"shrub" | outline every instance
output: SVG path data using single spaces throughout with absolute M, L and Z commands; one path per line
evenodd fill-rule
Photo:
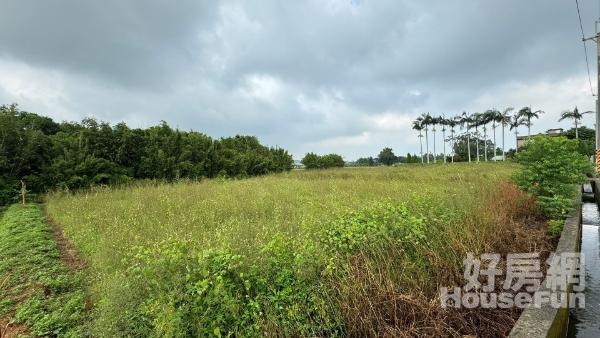
M 305 167 L 307 169 L 320 169 L 338 167 L 344 167 L 345 163 L 341 155 L 335 154 L 329 154 L 321 156 L 314 153 L 307 153 L 301 161 L 301 162 Z
M 550 235 L 554 236 L 558 236 L 562 231 L 564 226 L 564 220 L 551 220 L 548 222 L 549 226 L 549 231 Z
M 521 168 L 513 175 L 513 179 L 521 189 L 537 198 L 545 213 L 554 218 L 562 218 L 571 208 L 577 184 L 585 183 L 586 175 L 592 171 L 592 164 L 582 155 L 578 151 L 579 144 L 574 140 L 569 140 L 562 137 L 536 137 L 525 149 L 517 154 L 517 161 L 521 164 Z

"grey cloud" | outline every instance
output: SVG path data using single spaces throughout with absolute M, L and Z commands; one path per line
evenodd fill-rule
M 374 154 L 388 144 L 401 153 L 416 150 L 410 126 L 400 123 L 388 130 L 378 130 L 364 121 L 386 115 L 404 122 L 424 111 L 452 114 L 467 110 L 485 110 L 491 106 L 553 105 L 545 109 L 556 112 L 576 104 L 589 106 L 579 84 L 567 79 L 585 79 L 585 69 L 574 3 L 559 0 L 461 1 L 368 1 L 316 0 L 301 2 L 267 0 L 250 2 L 240 1 L 104 1 L 100 2 L 7 0 L 0 5 L 0 63 L 18 63 L 33 69 L 26 81 L 38 81 L 35 74 L 57 73 L 51 80 L 30 87 L 17 81 L 23 72 L 7 71 L 0 79 L 0 99 L 5 103 L 15 101 L 30 109 L 61 119 L 94 115 L 113 122 L 124 120 L 136 126 L 148 126 L 164 119 L 178 128 L 198 130 L 217 137 L 234 134 L 254 134 L 269 144 L 286 147 L 299 156 L 308 151 L 339 151 L 348 158 Z M 59 100 L 40 100 L 39 92 L 53 80 L 62 88 Z M 581 0 L 586 28 L 590 34 L 597 4 L 590 0 Z M 537 124 L 540 128 L 556 124 L 549 117 Z M 561 93 L 545 93 L 544 88 L 561 88 Z
M 3 1 L 0 13 L 0 39 L 1 45 L 0 54 L 35 66 L 59 69 L 105 80 L 108 85 L 118 85 L 147 88 L 157 87 L 164 88 L 171 82 L 178 79 L 190 64 L 195 64 L 196 37 L 205 25 L 212 26 L 214 17 L 214 9 L 208 2 L 190 1 L 178 1 L 176 6 L 168 1 L 149 1 L 145 2 L 112 0 L 108 1 L 11 1 Z

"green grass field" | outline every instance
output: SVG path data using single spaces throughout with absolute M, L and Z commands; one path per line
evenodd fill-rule
M 83 324 L 85 320 L 85 295 L 80 275 L 69 269 L 61 259 L 59 250 L 51 229 L 43 220 L 40 205 L 13 205 L 5 211 L 0 221 L 0 337 L 15 337 L 19 335 L 50 336 L 81 336 Z
M 460 269 L 465 252 L 501 251 L 532 243 L 514 240 L 523 234 L 519 221 L 535 212 L 521 193 L 506 183 L 517 166 L 510 164 L 483 163 L 476 165 L 465 164 L 382 168 L 352 168 L 316 171 L 300 171 L 243 180 L 209 180 L 171 184 L 141 182 L 134 187 L 100 188 L 75 194 L 52 194 L 47 199 L 47 212 L 58 223 L 89 265 L 88 287 L 94 306 L 90 331 L 97 335 L 171 336 L 282 335 L 319 336 L 372 334 L 376 332 L 433 333 L 458 332 L 442 320 L 439 328 L 403 314 L 389 314 L 391 307 L 408 306 L 424 309 L 434 303 L 438 285 L 456 285 L 462 277 Z M 502 239 L 496 234 L 504 230 Z

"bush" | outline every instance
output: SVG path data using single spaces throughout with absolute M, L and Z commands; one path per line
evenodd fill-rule
M 561 218 L 571 209 L 577 186 L 585 182 L 587 174 L 592 172 L 592 164 L 582 155 L 578 151 L 579 145 L 575 140 L 571 140 L 561 137 L 536 137 L 525 149 L 517 154 L 517 161 L 521 164 L 521 168 L 513 175 L 513 179 L 521 189 L 537 198 L 545 213 L 553 218 Z
M 307 153 L 301 161 L 301 162 L 305 167 L 307 169 L 320 169 L 338 167 L 344 167 L 345 163 L 341 155 L 335 154 L 329 154 L 321 156 L 313 153 Z

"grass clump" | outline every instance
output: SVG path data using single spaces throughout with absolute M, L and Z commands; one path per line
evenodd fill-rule
M 84 320 L 85 297 L 80 276 L 72 271 L 63 263 L 51 229 L 43 220 L 39 205 L 14 205 L 6 210 L 0 221 L 0 318 L 8 322 L 8 326 L 20 324 L 26 326 L 29 333 L 38 336 L 82 336 L 81 326 Z

